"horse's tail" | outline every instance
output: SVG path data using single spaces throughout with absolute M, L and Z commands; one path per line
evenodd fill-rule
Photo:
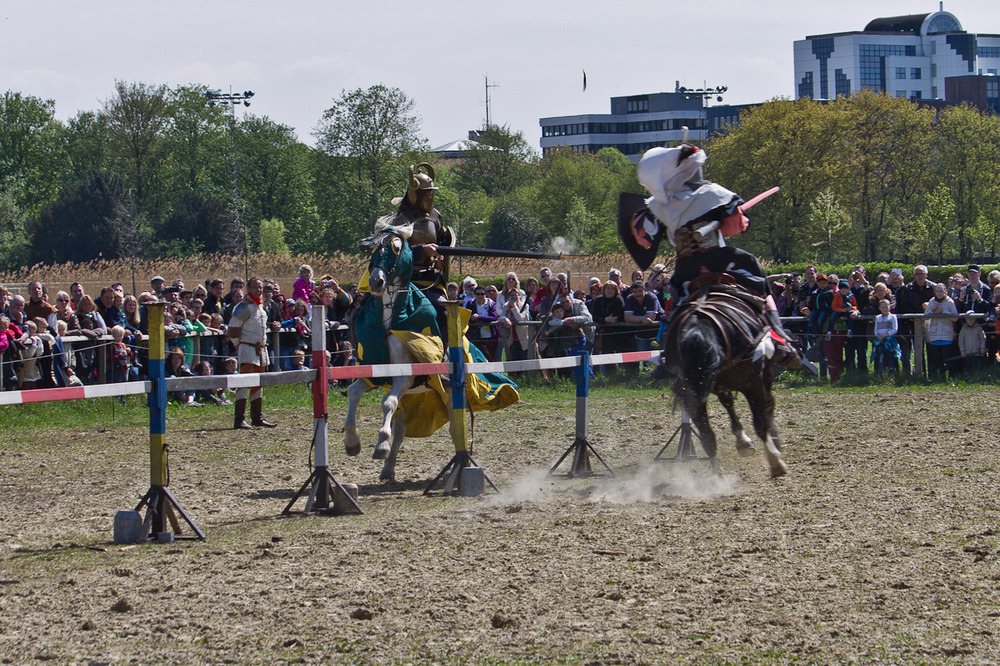
M 692 317 L 692 324 L 679 333 L 678 348 L 684 386 L 684 390 L 692 392 L 701 403 L 707 402 L 713 388 L 718 372 L 725 362 L 725 351 L 717 336 L 714 326 L 709 322 Z

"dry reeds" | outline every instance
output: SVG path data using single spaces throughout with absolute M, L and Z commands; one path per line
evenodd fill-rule
M 367 266 L 367 258 L 340 253 L 327 254 L 323 253 L 293 255 L 259 254 L 250 255 L 247 262 L 239 255 L 216 253 L 181 258 L 97 260 L 83 263 L 39 264 L 14 271 L 0 273 L 0 283 L 17 293 L 30 280 L 38 280 L 46 284 L 51 298 L 58 289 L 67 290 L 73 282 L 80 282 L 88 294 L 98 294 L 101 288 L 117 282 L 124 284 L 127 292 L 137 293 L 149 288 L 150 278 L 155 275 L 164 276 L 168 285 L 178 278 L 183 280 L 188 289 L 203 283 L 207 278 L 220 277 L 226 282 L 235 277 L 260 276 L 276 281 L 283 292 L 289 295 L 301 264 L 311 264 L 316 278 L 328 273 L 343 284 L 356 283 Z M 574 287 L 586 290 L 586 280 L 593 275 L 605 280 L 611 268 L 619 268 L 627 279 L 636 264 L 627 254 L 600 254 L 554 261 L 481 257 L 464 257 L 451 259 L 451 274 L 455 277 L 471 275 L 484 280 L 494 280 L 513 270 L 523 279 L 536 274 L 542 266 L 548 266 L 555 272 L 569 272 Z M 671 267 L 673 256 L 659 260 Z

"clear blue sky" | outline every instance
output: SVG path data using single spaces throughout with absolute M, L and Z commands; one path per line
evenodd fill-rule
M 478 2 L 470 0 L 438 0 L 434 2 L 206 0 L 48 1 L 8 2 L 0 12 L 0 87 L 55 100 L 58 118 L 67 119 L 80 110 L 96 110 L 111 93 L 115 79 L 170 85 L 200 83 L 225 90 L 257 92 L 249 111 L 295 128 L 300 140 L 313 144 L 312 129 L 340 91 L 382 83 L 400 88 L 416 101 L 424 135 L 433 147 L 463 137 L 485 119 L 484 75 L 499 87 L 491 89 L 491 119 L 523 131 L 530 144 L 538 147 L 538 117 L 584 113 L 608 113 L 610 96 L 672 91 L 676 80 L 687 86 L 728 85 L 727 103 L 743 103 L 793 95 L 792 41 L 814 34 L 858 30 L 875 17 L 937 11 L 938 1 L 707 0 L 683 3 L 655 0 L 609 2 L 585 0 Z M 1000 33 L 996 0 L 950 0 L 943 5 L 971 32 Z M 582 71 L 587 70 L 588 90 L 582 93 Z

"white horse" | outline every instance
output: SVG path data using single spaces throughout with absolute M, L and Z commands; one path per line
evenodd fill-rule
M 366 248 L 373 248 L 368 276 L 369 299 L 378 299 L 362 307 L 370 307 L 370 319 L 374 317 L 376 308 L 381 310 L 382 331 L 388 351 L 389 362 L 395 365 L 419 362 L 402 341 L 389 331 L 396 327 L 397 298 L 423 298 L 422 294 L 411 291 L 412 255 L 405 240 L 406 230 L 389 228 L 366 240 Z M 433 391 L 427 382 L 408 376 L 393 377 L 391 387 L 382 402 L 383 420 L 372 458 L 384 460 L 380 480 L 395 480 L 394 470 L 399 450 L 406 433 L 403 410 L 398 408 L 403 394 Z M 357 456 L 362 449 L 356 426 L 356 410 L 362 395 L 375 387 L 364 379 L 357 379 L 348 388 L 349 405 L 343 428 L 346 453 L 351 456 Z M 442 378 L 446 407 L 451 413 L 451 395 L 446 378 Z M 454 440 L 456 423 L 451 421 L 451 432 Z

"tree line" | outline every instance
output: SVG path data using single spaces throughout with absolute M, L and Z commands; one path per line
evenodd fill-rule
M 206 85 L 169 86 L 120 81 L 98 110 L 80 111 L 66 122 L 55 119 L 55 102 L 9 90 L 0 97 L 0 267 L 11 268 L 38 263 L 185 256 L 206 252 L 355 252 L 377 217 L 392 211 L 392 199 L 404 193 L 408 166 L 425 160 L 436 164 L 437 206 L 457 231 L 462 245 L 526 249 L 560 248 L 584 252 L 620 252 L 614 221 L 620 192 L 642 192 L 629 159 L 611 147 L 594 154 L 558 148 L 540 157 L 520 133 L 500 125 L 483 126 L 462 160 L 445 163 L 432 156 L 413 102 L 402 90 L 379 85 L 342 92 L 316 122 L 314 147 L 302 142 L 291 127 L 267 118 L 208 104 Z M 996 251 L 998 236 L 1000 121 L 966 106 L 937 110 L 867 92 L 828 103 L 776 100 L 754 107 L 709 143 L 709 177 L 747 197 L 779 184 L 781 191 L 753 210 L 751 228 L 737 243 L 775 262 L 885 260 L 943 263 Z

